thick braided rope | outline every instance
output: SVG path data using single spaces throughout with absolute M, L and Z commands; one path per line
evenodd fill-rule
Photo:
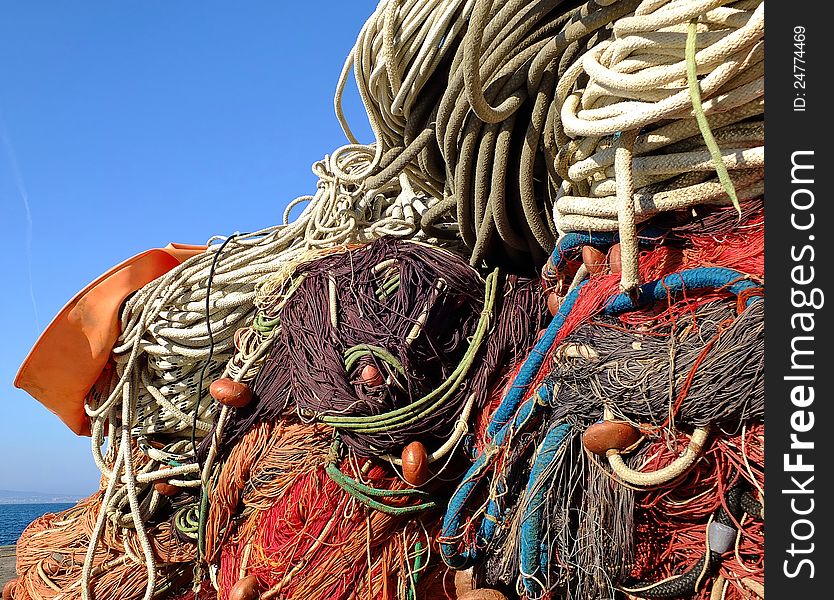
M 700 0 L 696 2 L 593 0 L 569 10 L 558 0 L 464 1 L 382 1 L 365 24 L 344 67 L 336 90 L 336 113 L 351 144 L 337 150 L 336 173 L 359 185 L 378 185 L 403 173 L 436 201 L 420 221 L 423 230 L 439 236 L 435 223 L 453 221 L 476 266 L 503 247 L 503 260 L 545 259 L 558 236 L 570 231 L 613 231 L 621 228 L 615 180 L 625 177 L 623 169 L 615 169 L 613 137 L 624 131 L 636 132 L 631 171 L 635 198 L 634 221 L 641 222 L 659 212 L 733 201 L 732 187 L 741 201 L 761 195 L 763 174 L 763 3 L 759 0 Z M 716 154 L 707 147 L 693 113 L 693 96 L 687 85 L 686 29 L 691 19 L 698 19 L 695 59 L 703 110 L 728 173 L 715 182 Z M 342 93 L 352 70 L 375 137 L 368 146 L 359 144 L 341 110 Z M 366 152 L 368 168 L 349 173 L 341 171 L 342 154 Z M 513 130 L 526 129 L 523 145 L 513 141 Z
M 764 136 L 762 116 L 764 6 L 762 2 L 709 0 L 685 3 L 652 1 L 643 2 L 634 12 L 613 22 L 613 37 L 591 47 L 568 68 L 558 84 L 556 94 L 561 130 L 555 133 L 561 145 L 556 169 L 564 176 L 554 208 L 554 220 L 562 235 L 572 231 L 619 231 L 622 248 L 622 289 L 631 290 L 638 286 L 635 226 L 659 212 L 689 208 L 701 204 L 729 204 L 763 194 Z M 698 83 L 692 79 L 693 72 L 703 76 Z M 711 176 L 717 168 L 719 182 Z

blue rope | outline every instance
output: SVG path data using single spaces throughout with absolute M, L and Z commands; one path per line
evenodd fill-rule
M 567 262 L 567 254 L 584 246 L 589 245 L 595 247 L 606 247 L 616 242 L 618 236 L 617 232 L 569 232 L 562 236 L 558 241 L 547 263 L 546 269 L 550 270 L 557 271 Z
M 495 496 L 490 498 L 478 534 L 478 540 L 483 547 L 490 542 L 499 523 L 503 520 L 505 504 L 502 500 L 507 491 L 506 480 L 513 475 L 509 472 L 502 474 L 501 479 L 496 482 L 495 487 L 496 491 Z M 536 415 L 551 403 L 552 397 L 552 387 L 546 384 L 539 387 L 534 397 L 535 403 Z M 504 429 L 496 437 L 496 444 L 504 445 Z
M 606 314 L 615 315 L 639 308 L 654 301 L 667 299 L 667 295 L 674 295 L 685 290 L 723 289 L 737 296 L 745 290 L 762 287 L 747 278 L 744 274 L 731 269 L 718 267 L 697 267 L 668 275 L 661 279 L 641 285 L 636 296 L 636 300 L 624 293 L 615 296 L 606 303 L 604 310 Z M 753 295 L 745 302 L 745 307 L 762 298 Z
M 567 254 L 587 245 L 597 248 L 605 248 L 619 241 L 619 232 L 569 232 L 562 236 L 558 241 L 544 269 L 551 271 L 558 271 L 567 260 Z M 644 246 L 660 242 L 667 233 L 665 230 L 652 226 L 646 226 L 638 232 L 637 241 Z
M 695 290 L 709 288 L 719 289 L 726 287 L 728 292 L 738 295 L 741 291 L 760 286 L 746 278 L 744 274 L 730 269 L 715 267 L 699 267 L 668 275 L 662 279 L 644 284 L 639 288 L 635 299 L 624 293 L 615 296 L 607 302 L 604 310 L 605 314 L 617 314 L 638 308 L 652 301 L 665 299 L 668 293 L 673 295 L 684 290 Z M 487 430 L 487 439 L 491 439 L 496 433 L 512 416 L 525 395 L 530 384 L 536 377 L 547 353 L 577 300 L 580 290 L 589 280 L 585 280 L 567 295 L 547 329 L 528 356 L 516 377 L 509 391 L 498 408 Z M 571 244 L 590 239 L 588 234 L 571 233 L 565 236 Z M 553 257 L 562 249 L 557 247 Z M 750 298 L 745 305 L 749 305 L 754 298 Z
M 496 448 L 526 429 L 551 401 L 551 389 L 544 384 L 530 399 L 521 404 L 530 385 L 537 376 L 548 353 L 572 309 L 586 280 L 568 294 L 545 332 L 531 351 L 495 413 L 486 432 L 487 446 L 472 465 L 450 500 L 443 522 L 441 538 L 452 539 L 458 535 L 463 521 L 464 509 L 491 467 Z M 633 310 L 687 290 L 722 289 L 735 295 L 760 286 L 738 271 L 716 267 L 698 267 L 668 275 L 659 280 L 641 285 L 634 296 L 624 293 L 617 294 L 606 302 L 603 309 L 604 314 L 614 315 Z M 465 569 L 477 559 L 481 548 L 488 544 L 503 517 L 504 504 L 501 499 L 506 490 L 505 480 L 508 474 L 504 474 L 504 480 L 496 483 L 496 495 L 489 499 L 476 539 L 475 547 L 459 549 L 461 545 L 447 541 L 441 543 L 441 555 L 449 566 L 456 569 Z M 541 498 L 535 502 L 536 508 L 522 524 L 522 541 L 527 540 L 528 545 L 538 538 Z M 522 550 L 528 557 L 522 558 L 532 570 L 529 577 L 539 569 L 544 572 L 547 565 L 547 556 L 530 549 Z M 554 456 L 558 446 L 553 450 L 539 451 L 536 461 L 542 463 L 542 469 L 549 465 L 548 456 Z M 527 494 L 535 484 L 535 469 L 528 481 Z M 745 301 L 745 307 L 762 298 L 752 295 Z M 559 426 L 550 431 L 555 441 L 558 436 Z M 537 567 L 533 554 L 540 554 Z M 535 494 L 541 494 L 544 486 L 539 486 Z M 567 434 L 567 428 L 559 441 L 560 445 Z M 529 572 L 522 564 L 523 573 Z M 538 585 L 531 579 L 530 585 Z
M 525 492 L 526 500 L 521 504 L 525 507 L 521 524 L 520 539 L 520 569 L 525 588 L 529 597 L 536 597 L 542 594 L 541 579 L 546 575 L 549 562 L 549 554 L 547 544 L 541 541 L 542 513 L 548 491 L 542 479 L 556 460 L 558 452 L 567 438 L 571 428 L 570 424 L 564 423 L 550 429 L 538 449 Z
M 549 403 L 551 395 L 550 387 L 543 385 L 537 393 L 521 406 L 512 422 L 508 423 L 499 431 L 494 440 L 478 457 L 469 469 L 450 500 L 447 511 L 444 516 L 440 539 L 449 540 L 459 535 L 464 519 L 464 510 L 469 500 L 477 490 L 479 484 L 486 481 L 486 475 L 496 454 L 495 450 L 517 434 L 526 430 Z M 476 546 L 459 551 L 459 544 L 446 540 L 440 543 L 442 557 L 445 563 L 454 569 L 465 569 L 478 559 L 480 548 L 486 545 L 491 539 L 498 521 L 503 517 L 503 510 L 496 498 L 491 498 L 478 533 Z
M 666 299 L 668 294 L 674 295 L 684 290 L 715 289 L 725 288 L 729 292 L 737 295 L 742 291 L 760 286 L 747 278 L 744 274 L 731 269 L 715 267 L 699 267 L 668 275 L 659 280 L 640 285 L 635 299 L 624 292 L 615 296 L 605 303 L 604 313 L 614 315 L 636 309 L 653 301 Z M 585 280 L 568 294 L 545 332 L 528 356 L 516 377 L 509 391 L 502 401 L 487 429 L 487 439 L 492 438 L 500 427 L 510 419 L 525 395 L 530 383 L 535 379 L 548 352 L 574 305 L 581 289 L 589 280 Z M 750 297 L 745 304 L 748 305 L 759 297 Z
M 499 429 L 503 427 L 517 410 L 518 406 L 523 399 L 531 382 L 535 379 L 541 367 L 548 352 L 576 301 L 582 288 L 589 280 L 584 280 L 566 296 L 559 309 L 542 336 L 528 355 L 512 384 L 510 389 L 497 409 L 488 427 L 486 434 L 488 440 L 493 438 Z

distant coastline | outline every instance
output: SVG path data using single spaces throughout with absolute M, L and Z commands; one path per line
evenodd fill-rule
M 43 504 L 66 503 L 77 503 L 82 496 L 70 494 L 58 494 L 23 491 L 0 490 L 0 505 L 19 504 Z
M 80 499 L 70 496 L 66 497 L 55 497 L 58 499 L 50 500 L 33 499 L 27 500 L 10 500 L 0 499 L 0 505 L 28 505 L 51 504 L 76 504 Z

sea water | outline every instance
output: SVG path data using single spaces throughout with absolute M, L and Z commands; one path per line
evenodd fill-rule
M 46 513 L 56 513 L 72 507 L 74 503 L 38 503 L 36 504 L 0 504 L 0 545 L 6 545 L 15 544 L 23 531 L 32 521 Z

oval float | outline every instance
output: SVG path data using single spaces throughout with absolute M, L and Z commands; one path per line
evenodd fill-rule
M 430 475 L 428 456 L 425 446 L 420 441 L 413 441 L 404 448 L 402 452 L 402 469 L 404 479 L 410 484 L 416 486 L 422 485 L 429 479 Z
M 211 383 L 209 391 L 213 398 L 223 405 L 238 408 L 244 407 L 250 403 L 252 399 L 252 390 L 247 384 L 234 381 L 228 378 L 221 378 Z
M 605 254 L 593 246 L 586 245 L 582 247 L 582 261 L 589 273 L 593 275 L 604 273 L 606 272 L 608 267 Z
M 257 577 L 253 575 L 249 575 L 237 581 L 229 594 L 228 599 L 231 600 L 256 600 L 260 594 L 260 586 Z
M 629 423 L 621 421 L 606 420 L 595 423 L 584 432 L 582 439 L 584 447 L 593 454 L 605 455 L 607 451 L 613 449 L 624 450 L 637 442 L 641 436 L 640 431 Z
M 378 386 L 384 384 L 384 379 L 378 368 L 373 364 L 368 364 L 361 370 L 359 383 L 370 386 Z

